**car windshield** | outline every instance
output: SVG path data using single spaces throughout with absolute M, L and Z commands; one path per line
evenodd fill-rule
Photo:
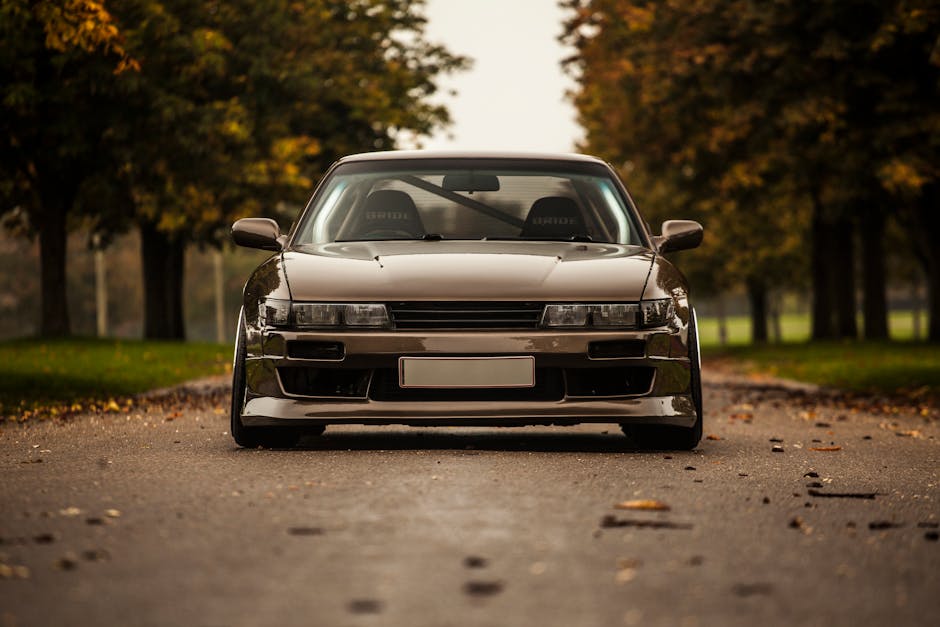
M 293 246 L 349 241 L 406 240 L 554 240 L 642 245 L 642 239 L 625 199 L 608 172 L 601 164 L 554 162 L 549 163 L 482 161 L 403 161 L 350 162 L 336 167 L 322 186 L 294 235 Z

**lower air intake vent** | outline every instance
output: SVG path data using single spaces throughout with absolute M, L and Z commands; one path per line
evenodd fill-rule
M 597 397 L 624 396 L 644 394 L 650 390 L 653 381 L 654 369 L 650 367 L 619 367 L 617 368 L 569 368 L 565 370 L 567 385 L 567 392 L 569 397 Z
M 371 371 L 364 369 L 340 369 L 301 367 L 281 367 L 277 369 L 284 390 L 289 394 L 299 396 L 346 398 L 365 398 L 367 394 L 369 379 Z

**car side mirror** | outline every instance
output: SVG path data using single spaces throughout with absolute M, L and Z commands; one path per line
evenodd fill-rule
M 701 244 L 703 237 L 703 226 L 697 222 L 689 220 L 669 220 L 662 223 L 662 235 L 654 239 L 658 247 L 660 253 L 664 253 L 695 248 Z
M 234 243 L 241 246 L 277 252 L 281 251 L 285 240 L 280 234 L 279 226 L 274 220 L 267 218 L 245 218 L 237 221 L 233 224 L 231 233 Z

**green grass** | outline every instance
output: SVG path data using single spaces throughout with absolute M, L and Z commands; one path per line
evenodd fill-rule
M 40 340 L 35 338 L 0 342 L 0 416 L 76 403 L 101 402 L 175 384 L 186 380 L 225 372 L 230 369 L 232 347 L 217 344 L 85 339 Z
M 755 346 L 703 347 L 704 357 L 713 359 L 734 360 L 729 364 L 734 369 L 751 373 L 762 373 L 856 392 L 898 394 L 922 398 L 940 398 L 940 346 L 910 342 L 820 342 L 816 343 L 790 343 Z
M 808 314 L 782 314 L 781 319 L 781 332 L 783 342 L 803 342 L 808 340 L 810 335 L 810 318 Z M 913 314 L 909 311 L 892 311 L 889 315 L 889 329 L 892 340 L 913 340 Z M 749 344 L 751 335 L 749 316 L 729 316 L 727 319 L 728 343 L 732 345 Z M 700 331 L 700 339 L 703 346 L 718 345 L 718 320 L 712 317 L 703 317 L 699 319 Z M 921 334 L 926 333 L 927 315 L 921 314 Z M 862 319 L 858 318 L 859 329 L 862 329 Z

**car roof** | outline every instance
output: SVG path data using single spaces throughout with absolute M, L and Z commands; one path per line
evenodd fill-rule
M 585 162 L 605 164 L 604 161 L 593 156 L 574 153 L 493 151 L 450 151 L 428 150 L 396 150 L 394 151 L 381 151 L 353 154 L 339 159 L 338 163 L 362 162 L 367 161 L 439 159 L 500 159 L 552 161 L 567 162 Z

